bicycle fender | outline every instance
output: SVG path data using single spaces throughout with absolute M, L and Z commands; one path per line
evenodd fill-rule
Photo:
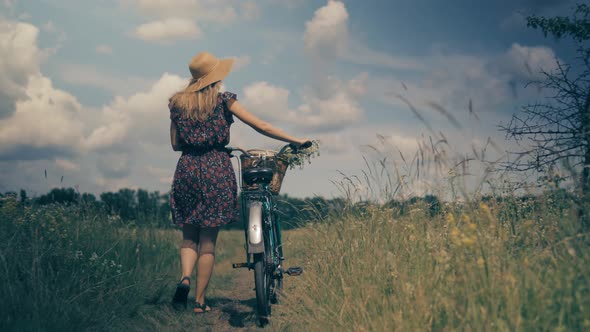
M 248 231 L 248 253 L 264 253 L 264 244 L 262 232 L 262 203 L 255 201 L 249 203 L 249 208 Z

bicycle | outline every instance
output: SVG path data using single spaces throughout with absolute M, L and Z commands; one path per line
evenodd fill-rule
M 284 260 L 279 215 L 278 216 L 275 196 L 279 193 L 281 184 L 288 165 L 285 161 L 281 159 L 281 154 L 290 148 L 295 153 L 301 148 L 311 147 L 311 143 L 298 147 L 292 144 L 285 145 L 278 153 L 270 152 L 266 150 L 246 150 L 239 148 L 227 147 L 228 151 L 232 156 L 237 157 L 233 152 L 239 151 L 239 173 L 241 177 L 241 215 L 244 226 L 246 245 L 246 263 L 232 263 L 233 268 L 247 268 L 254 271 L 254 275 L 258 321 L 262 325 L 267 324 L 271 313 L 271 304 L 277 304 L 283 283 L 283 277 L 285 273 L 293 276 L 302 274 L 303 269 L 299 267 L 290 267 L 285 271 L 282 264 Z

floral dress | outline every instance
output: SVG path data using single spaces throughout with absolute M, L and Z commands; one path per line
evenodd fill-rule
M 230 139 L 230 127 L 233 122 L 233 116 L 228 107 L 227 102 L 232 99 L 236 99 L 236 95 L 229 92 L 219 93 L 217 104 L 212 114 L 204 121 L 183 118 L 181 110 L 174 107 L 170 108 L 170 118 L 177 125 L 179 141 L 182 147 L 182 154 L 177 164 L 173 180 L 170 200 L 173 222 L 178 225 L 191 224 L 201 227 L 218 227 L 236 221 L 238 216 L 237 199 L 237 185 L 234 171 L 229 154 L 225 149 Z

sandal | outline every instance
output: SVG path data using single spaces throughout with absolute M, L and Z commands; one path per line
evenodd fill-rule
M 177 284 L 176 291 L 172 300 L 172 306 L 177 310 L 179 310 L 183 308 L 185 309 L 187 308 L 187 304 L 188 294 L 190 290 L 190 279 L 187 275 L 181 279 L 181 281 Z M 183 283 L 184 280 L 188 280 L 189 284 L 187 285 Z
M 196 313 L 200 314 L 205 313 L 211 311 L 211 309 L 206 303 L 200 304 L 199 302 L 195 302 L 193 311 Z M 201 310 L 199 311 L 196 310 Z

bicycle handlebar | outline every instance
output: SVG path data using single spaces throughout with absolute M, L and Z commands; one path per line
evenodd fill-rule
M 290 143 L 282 147 L 276 155 L 279 156 L 288 148 L 291 148 L 296 154 L 299 149 L 303 149 L 308 148 L 312 146 L 312 141 L 308 141 L 300 145 L 294 144 L 295 143 Z M 252 155 L 242 148 L 238 147 L 229 147 L 229 146 L 225 148 L 227 149 L 229 153 L 236 151 L 240 151 L 240 152 L 248 157 L 252 157 Z
M 229 146 L 225 148 L 230 154 L 235 151 L 239 151 L 243 154 L 249 157 L 253 156 L 245 150 L 239 147 L 229 147 Z

